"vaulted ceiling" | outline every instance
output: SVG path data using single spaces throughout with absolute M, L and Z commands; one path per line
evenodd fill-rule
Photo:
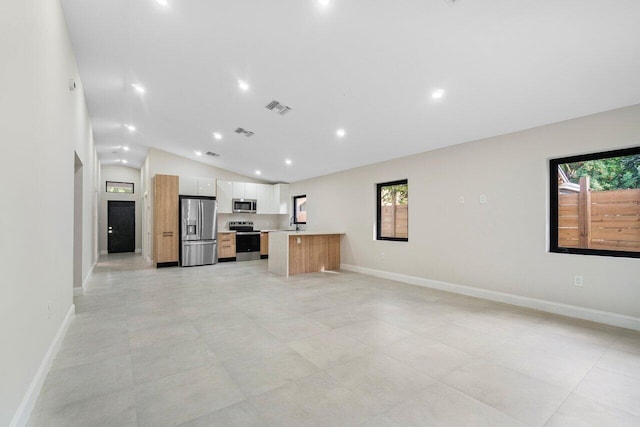
M 127 161 L 129 166 L 140 167 L 149 146 L 226 169 L 272 181 L 291 182 L 375 162 L 635 104 L 640 103 L 640 6 L 638 0 L 458 0 L 453 3 L 443 0 L 62 0 L 86 95 L 100 160 L 104 165 Z M 291 108 L 285 115 L 265 108 L 273 100 Z M 249 137 L 234 132 L 239 127 L 255 133 Z M 139 93 L 133 85 L 140 85 L 145 93 Z M 221 157 L 206 156 L 209 150 Z

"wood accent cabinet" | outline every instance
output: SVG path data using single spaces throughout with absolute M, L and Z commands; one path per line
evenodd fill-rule
M 260 245 L 260 250 L 261 258 L 263 259 L 268 258 L 269 238 L 269 233 L 267 232 L 261 232 Z
M 177 266 L 179 259 L 179 229 L 178 210 L 179 198 L 178 194 L 179 190 L 179 180 L 178 176 L 156 174 L 154 177 L 154 215 L 153 219 L 154 227 L 154 243 L 153 248 L 156 267 L 171 266 Z
M 235 260 L 236 256 L 236 233 L 226 232 L 218 232 L 218 260 L 226 260 L 228 259 Z
M 340 235 L 336 234 L 324 235 L 301 235 L 291 234 L 289 237 L 289 275 L 330 270 L 340 270 Z

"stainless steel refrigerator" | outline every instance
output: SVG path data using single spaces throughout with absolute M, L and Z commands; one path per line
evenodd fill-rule
M 181 242 L 180 261 L 182 266 L 192 266 L 213 264 L 217 263 L 217 201 L 213 198 L 209 197 L 187 196 L 180 196 L 180 210 Z

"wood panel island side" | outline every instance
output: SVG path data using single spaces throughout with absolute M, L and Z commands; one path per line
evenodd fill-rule
M 340 240 L 343 233 L 330 233 L 303 231 L 298 232 L 283 232 L 269 232 L 269 257 L 268 266 L 269 272 L 281 275 L 288 276 L 297 274 L 340 269 Z

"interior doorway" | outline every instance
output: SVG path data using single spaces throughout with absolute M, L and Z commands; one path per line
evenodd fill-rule
M 82 263 L 83 221 L 82 215 L 83 197 L 83 163 L 74 151 L 74 187 L 73 242 L 73 287 L 82 289 L 82 273 L 83 267 Z
M 107 239 L 108 253 L 112 253 L 135 252 L 135 201 L 108 201 L 108 222 Z

